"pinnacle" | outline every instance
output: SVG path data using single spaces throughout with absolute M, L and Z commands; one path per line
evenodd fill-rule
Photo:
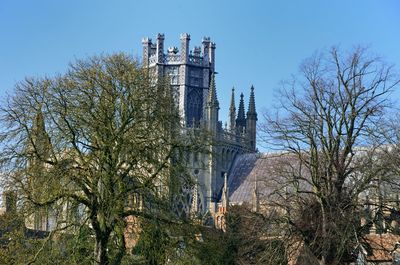
M 219 103 L 217 97 L 216 87 L 215 80 L 215 74 L 213 73 L 211 77 L 209 92 L 208 99 L 208 103 L 209 105 L 213 105 L 217 107 L 219 107 Z
M 235 107 L 235 97 L 234 95 L 235 89 L 233 86 L 232 90 L 231 99 L 230 106 L 230 110 L 231 112 L 235 112 L 236 108 Z
M 245 115 L 244 100 L 244 96 L 242 92 L 240 95 L 240 101 L 238 110 L 237 125 L 240 125 L 245 126 Z
M 252 84 L 250 91 L 251 89 L 250 96 L 248 110 L 247 115 L 256 115 L 257 113 L 256 114 L 255 99 L 254 91 L 254 87 Z

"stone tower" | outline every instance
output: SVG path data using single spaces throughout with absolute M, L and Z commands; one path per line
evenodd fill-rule
M 151 39 L 145 37 L 142 41 L 143 49 L 143 65 L 150 68 L 154 74 L 169 76 L 175 95 L 184 124 L 188 127 L 198 124 L 200 120 L 204 119 L 211 77 L 215 70 L 215 43 L 211 42 L 209 37 L 203 37 L 201 48 L 196 46 L 190 51 L 190 35 L 186 33 L 182 33 L 180 39 L 181 43 L 180 50 L 176 47 L 169 47 L 164 54 L 164 34 L 158 34 L 156 43 L 153 43 Z
M 201 46 L 190 49 L 190 35 L 185 33 L 180 36 L 180 47 L 170 47 L 164 52 L 164 34 L 158 34 L 155 44 L 148 38 L 143 38 L 143 66 L 148 68 L 150 73 L 156 77 L 165 76 L 169 77 L 179 109 L 184 127 L 188 130 L 207 129 L 213 139 L 207 148 L 209 152 L 202 154 L 196 153 L 188 155 L 190 163 L 191 173 L 196 185 L 191 189 L 182 190 L 183 193 L 192 192 L 191 196 L 185 196 L 192 199 L 181 203 L 187 212 L 194 216 L 208 212 L 215 214 L 219 210 L 221 200 L 226 211 L 229 195 L 228 182 L 232 165 L 238 155 L 256 151 L 256 129 L 257 115 L 255 107 L 254 87 L 251 88 L 247 114 L 245 110 L 244 96 L 241 92 L 237 113 L 236 111 L 234 89 L 232 91 L 229 113 L 229 128 L 223 128 L 219 116 L 220 105 L 217 96 L 217 89 L 215 77 L 215 44 L 207 37 L 203 38 Z

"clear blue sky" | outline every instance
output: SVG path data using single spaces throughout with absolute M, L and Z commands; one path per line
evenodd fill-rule
M 38 76 L 51 75 L 65 71 L 69 62 L 77 58 L 103 53 L 107 54 L 122 51 L 141 56 L 141 39 L 145 36 L 154 37 L 158 32 L 165 33 L 165 46 L 179 46 L 179 33 L 186 32 L 191 34 L 191 46 L 200 45 L 202 36 L 210 36 L 217 45 L 216 55 L 217 85 L 221 109 L 220 115 L 222 120 L 226 121 L 231 87 L 235 86 L 238 93 L 243 91 L 247 102 L 250 85 L 254 84 L 255 88 L 257 109 L 260 114 L 262 109 L 271 107 L 274 101 L 273 95 L 281 80 L 297 73 L 300 62 L 315 51 L 338 45 L 346 48 L 361 44 L 370 46 L 373 51 L 381 55 L 400 69 L 400 0 L 338 0 L 334 1 L 322 0 L 274 0 L 245 1 L 227 0 L 213 0 L 192 1 L 188 0 L 130 1 L 69 0 L 64 1 L 46 0 L 0 0 L 0 96 L 4 97 L 6 91 L 10 92 L 16 82 L 27 76 Z

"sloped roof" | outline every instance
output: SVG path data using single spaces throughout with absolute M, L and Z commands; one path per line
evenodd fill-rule
M 230 171 L 228 183 L 229 189 L 229 199 L 232 204 L 241 204 L 245 202 L 252 202 L 252 198 L 257 181 L 257 193 L 263 198 L 269 198 L 279 186 L 282 185 L 282 179 L 280 171 L 283 167 L 277 165 L 282 165 L 282 163 L 289 164 L 291 160 L 289 154 L 279 153 L 268 153 L 264 154 L 256 153 L 250 153 L 246 154 L 243 154 L 237 157 Z

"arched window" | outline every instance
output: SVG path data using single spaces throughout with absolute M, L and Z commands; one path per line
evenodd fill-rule
M 202 114 L 202 98 L 199 92 L 195 90 L 193 90 L 188 94 L 187 101 L 187 106 L 186 117 L 187 117 L 186 121 L 189 126 L 193 126 L 193 120 L 197 122 L 198 121 L 200 121 Z

